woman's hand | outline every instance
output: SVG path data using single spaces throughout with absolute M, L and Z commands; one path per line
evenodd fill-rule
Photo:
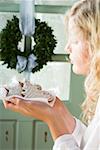
M 36 118 L 45 122 L 47 122 L 47 119 L 50 117 L 52 110 L 51 111 L 52 107 L 51 107 L 47 104 L 42 102 L 29 100 L 24 100 L 22 97 L 22 99 L 16 96 L 12 96 L 9 100 L 4 100 L 3 103 L 5 108 L 8 109 L 9 109 L 15 112 L 21 113 L 23 115 Z
M 15 112 L 18 112 L 26 116 L 34 117 L 35 118 L 41 120 L 47 124 L 49 126 L 53 139 L 55 139 L 59 136 L 66 133 L 72 133 L 74 129 L 75 125 L 75 121 L 73 117 L 69 112 L 68 110 L 63 103 L 58 97 L 56 97 L 56 101 L 53 107 L 51 107 L 47 104 L 42 102 L 34 101 L 30 101 L 21 99 L 18 97 L 13 97 L 7 101 L 3 101 L 5 109 L 9 109 Z

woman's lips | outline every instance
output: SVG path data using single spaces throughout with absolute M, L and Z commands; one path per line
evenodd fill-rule
M 73 64 L 73 61 L 71 56 L 69 56 L 70 62 L 71 63 Z

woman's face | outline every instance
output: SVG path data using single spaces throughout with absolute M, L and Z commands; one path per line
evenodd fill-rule
M 65 49 L 70 56 L 71 63 L 73 64 L 73 72 L 77 74 L 86 75 L 89 71 L 89 64 L 90 60 L 89 53 L 89 49 L 88 42 L 83 34 L 83 33 L 79 28 L 78 29 L 74 23 L 73 17 L 72 16 L 69 20 L 68 27 L 68 42 L 65 48 Z

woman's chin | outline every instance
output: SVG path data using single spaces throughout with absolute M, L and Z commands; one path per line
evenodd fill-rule
M 73 65 L 72 69 L 74 73 L 78 75 L 82 75 L 86 76 L 87 73 L 86 70 L 85 70 L 82 68 L 81 67 L 77 67 Z

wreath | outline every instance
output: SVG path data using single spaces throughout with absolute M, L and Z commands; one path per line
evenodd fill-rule
M 35 19 L 35 32 L 32 36 L 34 39 L 35 44 L 34 45 L 31 51 L 20 51 L 18 47 L 18 43 L 21 41 L 22 37 L 21 30 L 20 32 L 19 25 L 19 19 L 15 16 L 13 16 L 12 20 L 7 20 L 7 22 L 6 27 L 2 30 L 0 35 L 1 41 L 0 45 L 1 49 L 0 53 L 1 57 L 1 59 L 3 62 L 3 64 L 7 64 L 7 68 L 16 69 L 17 59 L 18 54 L 20 56 L 22 56 L 28 58 L 30 54 L 34 54 L 35 55 L 37 59 L 35 60 L 37 64 L 32 70 L 33 73 L 40 70 L 42 67 L 43 69 L 43 65 L 46 65 L 49 60 L 50 62 L 53 54 L 54 54 L 53 51 L 56 46 L 56 42 L 57 44 L 54 34 L 53 36 L 53 31 L 51 27 L 48 26 L 46 22 L 41 22 L 40 19 Z

